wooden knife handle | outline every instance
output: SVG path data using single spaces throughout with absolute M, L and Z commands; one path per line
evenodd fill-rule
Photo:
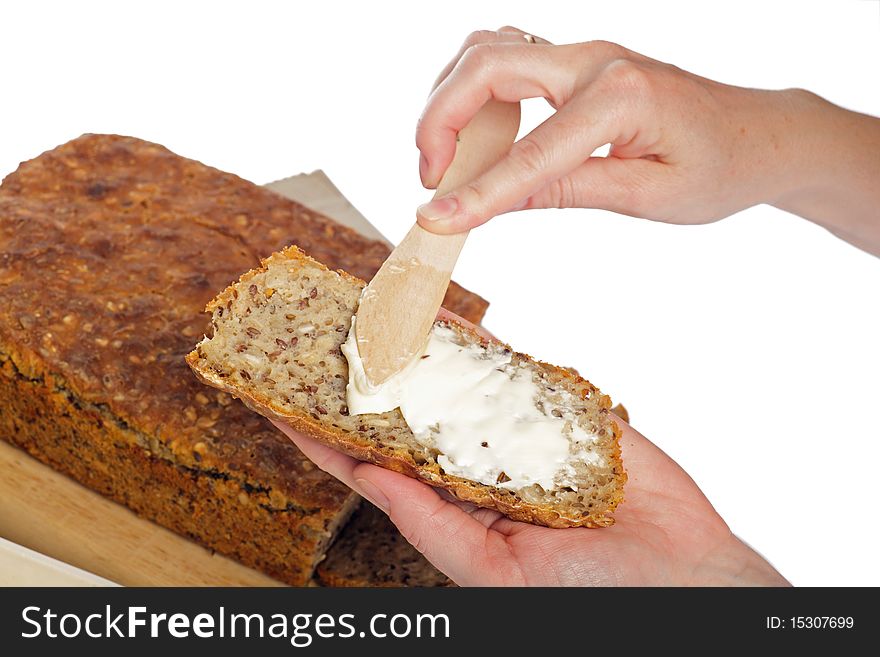
M 454 158 L 444 175 L 437 188 L 434 198 L 442 196 L 456 188 L 471 181 L 488 169 L 508 153 L 515 140 L 520 124 L 520 104 L 489 100 L 459 134 Z
M 448 286 L 452 270 L 467 236 L 467 232 L 448 235 L 434 234 L 415 224 L 378 271 L 362 297 L 357 314 L 356 339 L 367 379 L 371 385 L 381 384 L 406 366 L 423 348 Z M 438 186 L 435 198 L 473 180 L 508 153 L 519 129 L 520 107 L 518 103 L 506 103 L 490 100 L 459 134 L 454 158 Z
M 444 174 L 433 197 L 440 197 L 462 185 L 473 180 L 491 167 L 507 154 L 515 140 L 520 124 L 520 104 L 489 100 L 458 135 L 454 158 Z M 464 232 L 448 235 L 440 235 L 429 232 L 416 223 L 387 260 L 409 261 L 414 257 L 443 273 L 451 273 L 469 232 Z M 445 285 L 440 300 L 445 292 Z

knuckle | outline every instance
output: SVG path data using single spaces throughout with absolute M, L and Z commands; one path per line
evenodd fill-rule
M 476 51 L 476 45 L 472 45 L 467 47 L 456 65 L 457 70 L 464 74 L 471 75 L 480 67 L 480 63 L 477 61 L 479 56 Z
M 462 59 L 462 66 L 470 70 L 481 70 L 487 66 L 490 61 L 495 55 L 498 47 L 493 43 L 489 42 L 483 42 L 474 44 L 468 47 Z
M 465 208 L 466 206 L 471 214 L 481 214 L 487 202 L 487 197 L 486 190 L 481 180 L 474 180 L 467 183 L 461 188 L 457 194 L 464 202 Z
M 624 57 L 627 51 L 624 47 L 613 42 L 602 40 L 592 40 L 581 44 L 584 56 L 607 59 L 619 59 Z
M 433 147 L 433 140 L 431 140 L 426 131 L 421 125 L 416 132 L 416 146 L 419 151 L 425 152 Z
M 640 64 L 627 59 L 615 59 L 602 71 L 602 79 L 614 89 L 643 94 L 652 91 L 652 77 L 650 71 Z
M 485 30 L 478 30 L 470 33 L 464 43 L 465 48 L 469 48 L 475 45 L 489 41 L 497 38 L 496 32 Z
M 541 141 L 530 135 L 527 135 L 513 145 L 508 156 L 514 164 L 522 171 L 528 174 L 535 175 L 545 170 L 549 162 L 549 154 L 547 148 L 543 145 Z
M 550 184 L 548 192 L 551 206 L 557 208 L 569 208 L 577 206 L 578 195 L 575 186 L 574 181 L 567 175 L 555 180 Z
M 443 135 L 437 124 L 436 118 L 425 113 L 419 120 L 417 124 L 415 138 L 417 148 L 421 151 L 432 149 L 437 147 L 438 143 L 442 142 Z

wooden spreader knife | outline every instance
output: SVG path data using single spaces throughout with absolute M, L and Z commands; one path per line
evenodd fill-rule
M 355 337 L 369 384 L 377 387 L 405 367 L 425 346 L 448 286 L 453 269 L 467 236 L 467 232 L 448 235 L 433 234 L 415 224 L 386 260 L 364 291 L 356 316 Z M 520 122 L 520 103 L 507 103 L 490 100 L 459 133 L 454 159 L 437 188 L 434 198 L 440 197 L 477 177 L 507 154 L 516 138 Z

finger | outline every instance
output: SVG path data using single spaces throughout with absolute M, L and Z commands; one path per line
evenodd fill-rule
M 537 44 L 552 45 L 552 42 L 544 38 L 532 33 L 528 33 L 521 29 L 514 26 L 507 25 L 502 27 L 497 30 L 499 34 L 512 34 L 522 38 L 527 45 Z
M 514 103 L 526 98 L 549 97 L 559 104 L 571 94 L 573 77 L 558 49 L 566 48 L 535 44 L 485 43 L 470 47 L 450 74 L 430 96 L 417 127 L 416 144 L 424 159 L 422 181 L 425 186 L 434 188 L 453 159 L 457 135 L 490 98 Z
M 499 33 L 503 32 L 514 33 L 526 44 L 554 45 L 552 42 L 544 38 L 534 34 L 528 33 L 518 28 L 511 26 L 504 26 L 498 30 Z M 546 99 L 548 103 L 554 110 L 559 108 L 552 99 Z
M 491 529 L 496 529 L 504 516 L 497 510 L 480 507 L 473 503 L 460 500 L 447 490 L 439 488 L 434 488 L 435 492 L 443 499 L 448 502 L 454 504 L 484 526 Z
M 297 445 L 304 455 L 312 461 L 317 467 L 338 479 L 343 483 L 358 492 L 353 475 L 353 470 L 361 462 L 353 458 L 298 432 L 287 424 L 272 420 L 272 423 Z
M 527 33 L 517 28 L 510 26 L 505 26 L 496 31 L 484 30 L 475 31 L 468 36 L 459 50 L 437 77 L 432 87 L 432 91 L 438 87 L 448 76 L 468 49 L 476 45 L 485 43 L 502 42 L 519 43 L 523 45 L 531 45 L 535 43 L 550 44 L 546 39 L 531 35 L 532 40 L 531 44 L 526 38 Z
M 322 470 L 333 476 L 387 512 L 387 503 L 376 496 L 374 491 L 358 482 L 354 470 L 361 462 L 315 440 L 297 431 L 283 423 L 272 421 L 274 425 L 289 437 L 310 460 Z M 503 516 L 499 512 L 479 507 L 459 500 L 444 490 L 436 490 L 439 496 L 450 503 L 455 505 L 485 527 L 490 527 Z M 410 478 L 398 473 L 391 473 L 400 477 Z
M 457 505 L 474 519 L 488 529 L 492 529 L 498 521 L 505 516 L 496 510 L 479 507 L 475 505 L 459 501 L 457 501 Z
M 417 221 L 427 230 L 437 233 L 453 233 L 467 230 L 484 223 L 494 216 L 523 207 L 528 198 L 552 182 L 561 178 L 582 165 L 594 150 L 603 144 L 615 141 L 624 127 L 624 119 L 616 109 L 610 97 L 591 87 L 574 102 L 567 104 L 528 135 L 513 145 L 509 154 L 487 171 L 469 183 L 419 208 Z
M 551 208 L 598 208 L 632 216 L 643 216 L 661 210 L 666 192 L 661 190 L 668 189 L 669 166 L 657 161 L 645 159 L 626 159 L 593 157 L 569 173 L 550 182 L 528 197 L 522 209 Z
M 499 534 L 494 534 L 477 519 L 454 504 L 445 500 L 430 486 L 400 474 L 369 464 L 357 465 L 355 473 L 359 485 L 365 489 L 375 488 L 387 501 L 387 513 L 402 535 L 435 566 L 453 579 L 456 583 L 464 585 L 475 583 L 492 571 L 493 550 L 498 550 L 505 539 Z
M 417 127 L 416 141 L 423 159 L 420 171 L 424 186 L 434 189 L 453 158 L 457 134 L 490 98 L 515 103 L 526 98 L 543 97 L 559 108 L 574 92 L 576 85 L 587 85 L 599 75 L 613 60 L 630 53 L 620 46 L 604 42 L 591 43 L 556 46 L 539 44 L 499 43 L 483 43 L 470 47 L 451 72 L 430 97 Z
M 682 514 L 692 514 L 697 517 L 716 512 L 697 484 L 684 469 L 660 448 L 635 429 L 618 418 L 617 422 L 622 430 L 620 441 L 622 459 L 625 464 L 627 475 L 625 500 L 615 514 L 620 520 L 634 513 L 644 517 L 650 517 L 655 522 L 662 524 L 666 518 L 673 518 L 678 523 Z M 684 506 L 680 500 L 688 500 Z
M 470 34 L 456 55 L 441 72 L 432 86 L 432 92 L 446 79 L 468 49 L 479 44 L 499 42 L 507 42 L 525 46 L 537 44 L 546 45 L 552 45 L 550 41 L 538 36 L 529 34 L 513 26 L 505 26 L 496 31 L 481 30 Z M 424 153 L 420 153 L 419 168 L 422 184 L 428 188 L 435 188 L 439 178 L 436 183 L 431 181 L 432 168 L 427 157 Z M 551 101 L 551 105 L 555 107 Z
M 437 318 L 443 320 L 452 320 L 472 330 L 484 338 L 491 340 L 497 340 L 493 334 L 483 327 L 472 323 L 460 316 L 446 309 L 441 307 L 438 312 Z

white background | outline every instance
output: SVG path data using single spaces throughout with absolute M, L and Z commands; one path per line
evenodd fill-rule
M 634 425 L 686 467 L 734 530 L 798 585 L 880 585 L 878 513 L 880 322 L 880 259 L 856 250 L 812 224 L 768 207 L 757 207 L 715 225 L 678 228 L 591 210 L 535 211 L 499 219 L 472 233 L 455 278 L 492 301 L 485 325 L 516 347 L 547 361 L 573 366 L 631 410 Z M 85 132 L 112 132 L 142 137 L 259 183 L 322 167 L 354 204 L 394 241 L 402 237 L 428 193 L 419 184 L 413 131 L 431 82 L 470 30 L 513 24 L 557 42 L 607 39 L 714 79 L 758 88 L 806 87 L 846 107 L 880 115 L 880 6 L 873 0 L 814 2 L 498 2 L 325 2 L 192 2 L 3 4 L 0 14 L 0 173 Z M 528 104 L 525 123 L 533 125 L 549 112 L 537 100 Z

